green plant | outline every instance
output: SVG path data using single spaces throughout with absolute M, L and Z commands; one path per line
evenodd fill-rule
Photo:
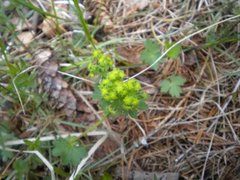
M 17 95 L 18 92 L 24 102 L 25 101 L 29 98 L 29 93 L 32 88 L 36 87 L 35 76 L 35 74 L 34 73 L 28 74 L 27 72 L 23 72 L 30 66 L 23 60 L 21 60 L 18 62 L 13 64 L 7 62 L 6 65 L 4 72 L 8 77 L 7 81 L 6 79 L 7 85 L 6 87 L 0 87 L 1 92 L 5 95 L 11 95 L 17 102 L 19 99 L 19 97 Z M 18 91 L 17 93 L 16 90 Z
M 100 50 L 96 49 L 94 42 L 89 30 L 86 22 L 83 17 L 83 14 L 78 4 L 78 1 L 74 0 L 74 4 L 76 8 L 78 17 L 82 25 L 84 31 L 89 42 L 94 50 L 93 53 L 91 62 L 88 66 L 89 74 L 91 77 L 98 76 L 98 81 L 95 87 L 95 91 L 94 95 L 95 99 L 99 100 L 101 108 L 102 108 L 107 116 L 110 115 L 115 116 L 122 115 L 126 115 L 137 116 L 138 110 L 143 110 L 147 108 L 146 102 L 146 94 L 142 92 L 140 83 L 137 80 L 133 79 L 124 82 L 125 75 L 123 71 L 117 68 L 116 68 L 111 71 L 113 67 L 113 60 L 108 56 L 104 54 Z M 157 47 L 153 45 L 156 49 Z
M 93 77 L 96 75 L 101 76 L 99 77 L 104 78 L 109 70 L 113 67 L 113 63 L 112 59 L 108 56 L 104 55 L 100 50 L 95 50 L 92 55 L 91 61 L 93 62 L 88 64 L 88 69 L 90 73 L 90 76 Z
M 80 160 L 86 156 L 87 152 L 86 153 L 86 148 L 78 143 L 78 138 L 76 137 L 71 136 L 67 138 L 66 139 L 60 138 L 54 141 L 53 143 L 54 147 L 52 150 L 52 152 L 53 156 L 58 157 L 60 157 L 61 161 L 63 165 L 77 165 L 80 161 Z
M 159 44 L 154 41 L 150 40 L 146 40 L 144 43 L 144 45 L 145 49 L 141 52 L 140 56 L 140 60 L 141 59 L 143 63 L 150 65 L 154 63 L 156 60 L 161 54 L 161 53 L 160 49 Z M 157 70 L 161 61 L 158 62 L 158 63 L 153 66 L 152 65 L 152 69 Z
M 9 128 L 7 124 L 2 122 L 1 124 L 0 122 L 0 147 L 1 145 L 2 149 L 0 149 L 0 156 L 3 161 L 7 161 L 7 160 L 12 158 L 13 157 L 13 153 L 9 151 L 6 150 L 4 144 L 5 142 L 9 140 L 14 139 L 14 135 L 11 133 Z
M 15 161 L 13 165 L 14 170 L 15 168 L 16 174 L 16 178 L 20 180 L 22 180 L 26 178 L 26 174 L 28 173 L 30 168 L 29 165 L 28 161 L 19 159 Z
M 95 50 L 93 53 L 94 62 L 89 64 L 88 69 L 91 76 L 98 75 L 99 77 L 99 81 L 96 86 L 94 95 L 95 99 L 99 100 L 101 108 L 103 109 L 106 115 L 116 116 L 123 115 L 137 116 L 138 111 L 146 109 L 147 105 L 146 105 L 145 101 L 147 97 L 145 93 L 140 89 L 142 89 L 140 83 L 136 79 L 132 79 L 124 81 L 125 76 L 124 71 L 117 68 L 111 69 L 113 65 L 113 62 L 111 58 L 105 55 L 99 50 Z
M 161 92 L 165 93 L 169 93 L 171 96 L 175 97 L 179 97 L 182 91 L 182 90 L 181 86 L 182 87 L 186 81 L 186 79 L 181 76 L 174 75 L 170 76 L 168 79 L 166 79 L 161 82 L 160 87 Z

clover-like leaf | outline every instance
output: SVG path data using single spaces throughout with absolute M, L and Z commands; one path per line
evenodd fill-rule
M 156 58 L 159 58 L 161 54 L 159 44 L 154 41 L 150 40 L 146 40 L 144 44 L 145 49 L 141 52 L 140 57 L 141 61 L 146 64 L 151 65 L 158 59 Z M 157 70 L 159 66 L 159 62 L 160 63 L 162 62 L 160 61 L 152 67 L 155 70 Z
M 162 93 L 168 93 L 172 96 L 175 97 L 179 97 L 182 91 L 182 87 L 180 86 L 183 86 L 186 81 L 186 79 L 181 76 L 173 75 L 167 79 L 162 81 L 160 85 L 160 89 Z
M 53 156 L 57 156 L 60 157 L 61 161 L 62 161 L 63 165 L 77 165 L 80 161 L 80 160 L 86 156 L 87 152 L 86 153 L 86 148 L 80 145 L 79 146 L 78 139 L 75 137 L 69 136 L 71 137 L 65 138 L 67 139 L 60 138 L 56 140 L 53 142 L 54 146 L 53 151 L 52 149 Z

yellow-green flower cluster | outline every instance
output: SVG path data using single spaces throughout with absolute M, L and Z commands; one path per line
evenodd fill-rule
M 113 60 L 108 56 L 104 54 L 99 50 L 95 50 L 93 53 L 92 58 L 93 56 L 93 63 L 91 63 L 88 65 L 88 69 L 91 77 L 94 77 L 96 75 L 101 75 L 103 76 L 112 68 L 113 64 Z
M 101 95 L 104 101 L 110 106 L 108 106 L 108 110 L 112 115 L 116 112 L 120 113 L 122 112 L 137 111 L 138 107 L 139 107 L 140 101 L 145 100 L 145 97 L 143 92 L 141 92 L 141 87 L 140 83 L 136 80 L 135 79 L 131 79 L 127 81 L 123 81 L 125 75 L 123 71 L 119 69 L 115 69 L 108 73 L 107 72 L 106 78 L 101 81 L 99 85 L 99 89 L 101 93 Z

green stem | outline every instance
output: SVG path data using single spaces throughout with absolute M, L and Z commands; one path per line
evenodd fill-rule
M 83 13 L 80 7 L 79 8 L 78 0 L 73 0 L 75 7 L 76 8 L 78 17 L 80 22 L 82 26 L 86 36 L 88 40 L 94 49 L 96 49 L 96 48 L 91 35 L 87 24 L 84 18 Z

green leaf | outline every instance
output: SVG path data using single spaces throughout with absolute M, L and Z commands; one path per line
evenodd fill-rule
M 94 88 L 93 95 L 92 96 L 94 100 L 102 101 L 101 100 L 102 98 L 100 88 L 99 90 L 98 83 Z
M 141 61 L 146 64 L 151 65 L 158 59 L 161 55 L 159 44 L 154 41 L 150 40 L 146 40 L 144 44 L 145 49 L 141 52 L 140 57 Z M 160 63 L 162 62 L 160 61 L 152 67 L 155 70 L 157 70 L 159 66 L 159 62 Z
M 57 156 L 60 157 L 61 161 L 62 161 L 63 165 L 77 165 L 80 161 L 80 160 L 86 156 L 87 152 L 85 147 L 79 145 L 78 142 L 78 138 L 76 137 L 71 137 L 71 136 L 65 139 L 61 138 L 58 139 L 53 142 L 54 146 L 53 151 L 52 149 L 53 156 Z
M 36 139 L 36 141 L 34 141 L 24 140 L 25 144 L 27 145 L 29 150 L 36 150 L 40 149 L 41 141 L 38 139 L 40 138 Z
M 7 123 L 1 122 L 0 125 L 0 145 L 3 145 L 6 141 L 14 139 L 14 136 L 10 131 L 9 127 Z
M 162 81 L 160 85 L 160 91 L 163 93 L 168 93 L 173 97 L 179 97 L 182 91 L 182 87 L 180 86 L 183 86 L 186 81 L 186 79 L 181 76 L 173 75 L 167 79 Z
M 180 54 L 182 49 L 180 44 L 178 44 L 170 50 L 167 54 L 167 57 L 173 59 L 177 59 L 175 58 L 179 57 Z M 166 41 L 165 46 L 167 49 L 174 45 L 174 43 L 167 42 Z
M 13 157 L 13 153 L 10 151 L 8 151 L 3 148 L 4 149 L 0 149 L 0 156 L 3 162 L 5 162 L 12 158 Z
M 18 67 L 16 67 L 18 66 L 10 63 L 7 63 L 8 69 L 9 67 L 8 73 L 14 77 L 16 74 L 17 76 L 17 74 L 19 71 Z
M 211 31 L 208 32 L 206 39 L 207 43 L 212 44 L 216 43 L 218 38 L 216 34 L 216 32 L 215 32 L 211 30 Z
M 12 133 L 11 133 L 9 128 L 7 124 L 3 122 L 1 123 L 0 124 L 0 145 L 3 146 L 3 149 L 0 149 L 0 159 L 2 159 L 2 161 L 6 162 L 7 160 L 12 158 L 13 157 L 13 153 L 9 151 L 6 150 L 4 144 L 6 141 L 14 139 L 14 137 Z
M 28 162 L 25 160 L 24 160 L 18 159 L 20 160 L 16 160 L 13 165 L 14 168 L 16 172 L 16 175 L 17 179 L 26 179 L 23 177 L 25 177 L 29 170 Z

